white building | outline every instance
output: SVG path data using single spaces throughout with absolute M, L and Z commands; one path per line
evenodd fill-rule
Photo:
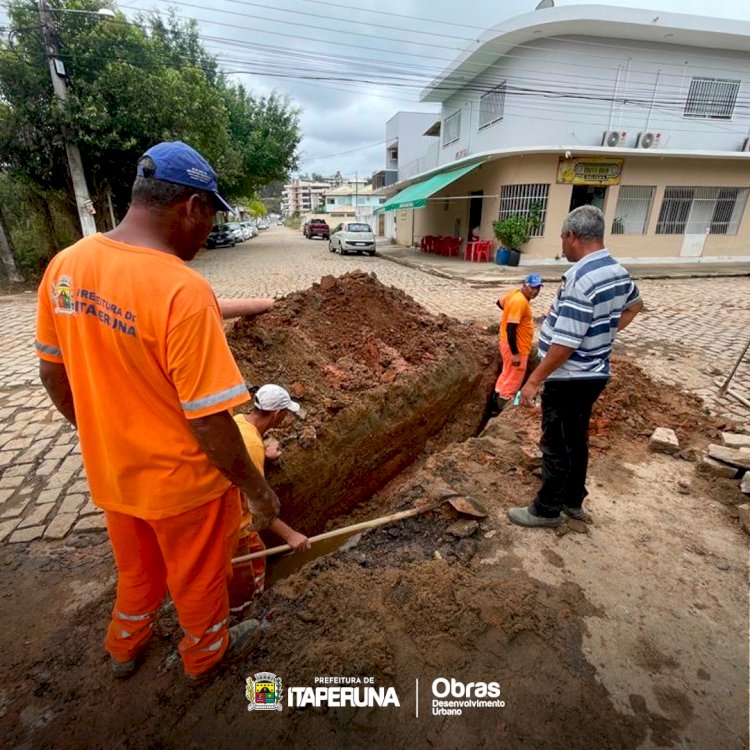
M 283 215 L 288 216 L 295 214 L 309 214 L 321 210 L 324 202 L 324 194 L 332 188 L 328 182 L 316 182 L 300 179 L 296 179 L 285 185 L 282 191 L 281 210 Z
M 481 238 L 493 239 L 492 221 L 509 215 L 528 212 L 534 204 L 541 210 L 542 224 L 524 250 L 534 261 L 559 253 L 559 227 L 567 211 L 586 202 L 601 206 L 607 217 L 608 247 L 624 257 L 750 257 L 750 221 L 745 217 L 750 171 L 750 23 L 654 11 L 591 5 L 541 9 L 506 21 L 482 35 L 476 47 L 462 54 L 422 92 L 421 101 L 441 103 L 439 144 L 428 147 L 417 161 L 420 171 L 400 170 L 398 188 L 411 188 L 406 200 L 395 195 L 385 206 L 399 218 L 393 236 L 408 244 L 426 234 L 448 234 L 465 238 L 478 225 Z M 418 184 L 433 192 L 422 196 Z

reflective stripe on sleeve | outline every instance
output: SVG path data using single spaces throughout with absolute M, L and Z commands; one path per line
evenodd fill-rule
M 193 401 L 185 402 L 181 402 L 181 407 L 185 412 L 196 411 L 233 398 L 240 395 L 247 393 L 247 389 L 246 385 L 242 384 L 230 388 L 215 394 L 210 395 Z
M 37 340 L 35 343 L 35 349 L 40 352 L 46 354 L 53 356 L 61 356 L 61 350 L 57 347 L 41 343 Z

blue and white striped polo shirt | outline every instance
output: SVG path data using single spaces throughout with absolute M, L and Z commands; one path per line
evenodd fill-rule
M 604 249 L 585 256 L 564 274 L 562 284 L 540 331 L 538 345 L 539 353 L 544 357 L 553 343 L 576 349 L 570 358 L 546 379 L 550 380 L 599 379 L 608 377 L 610 373 L 609 360 L 621 313 L 639 301 L 639 291 L 626 270 Z

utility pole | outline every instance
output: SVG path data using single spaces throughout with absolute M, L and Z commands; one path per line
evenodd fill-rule
M 355 221 L 359 221 L 358 200 L 358 171 L 355 171 Z
M 67 159 L 82 231 L 84 237 L 92 235 L 97 232 L 95 221 L 90 210 L 93 206 L 89 194 L 79 149 L 76 143 L 72 141 L 68 132 L 64 132 Z M 68 92 L 66 83 L 62 76 L 65 74 L 62 62 L 56 58 L 56 49 L 50 40 L 49 27 L 50 16 L 44 0 L 38 0 L 40 18 L 45 50 L 45 56 L 48 62 L 54 93 L 61 103 L 65 103 L 68 97 Z

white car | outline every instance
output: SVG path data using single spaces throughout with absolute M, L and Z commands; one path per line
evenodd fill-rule
M 264 219 L 260 219 L 257 224 L 257 228 L 260 230 L 265 230 L 269 229 L 269 225 L 267 221 Z
M 371 256 L 375 255 L 376 249 L 375 235 L 368 224 L 356 222 L 338 224 L 331 233 L 329 240 L 329 251 L 344 255 L 354 251 L 358 254 L 366 253 Z
M 241 225 L 239 222 L 231 222 L 227 224 L 234 237 L 236 242 L 240 243 L 246 240 L 245 234 Z

